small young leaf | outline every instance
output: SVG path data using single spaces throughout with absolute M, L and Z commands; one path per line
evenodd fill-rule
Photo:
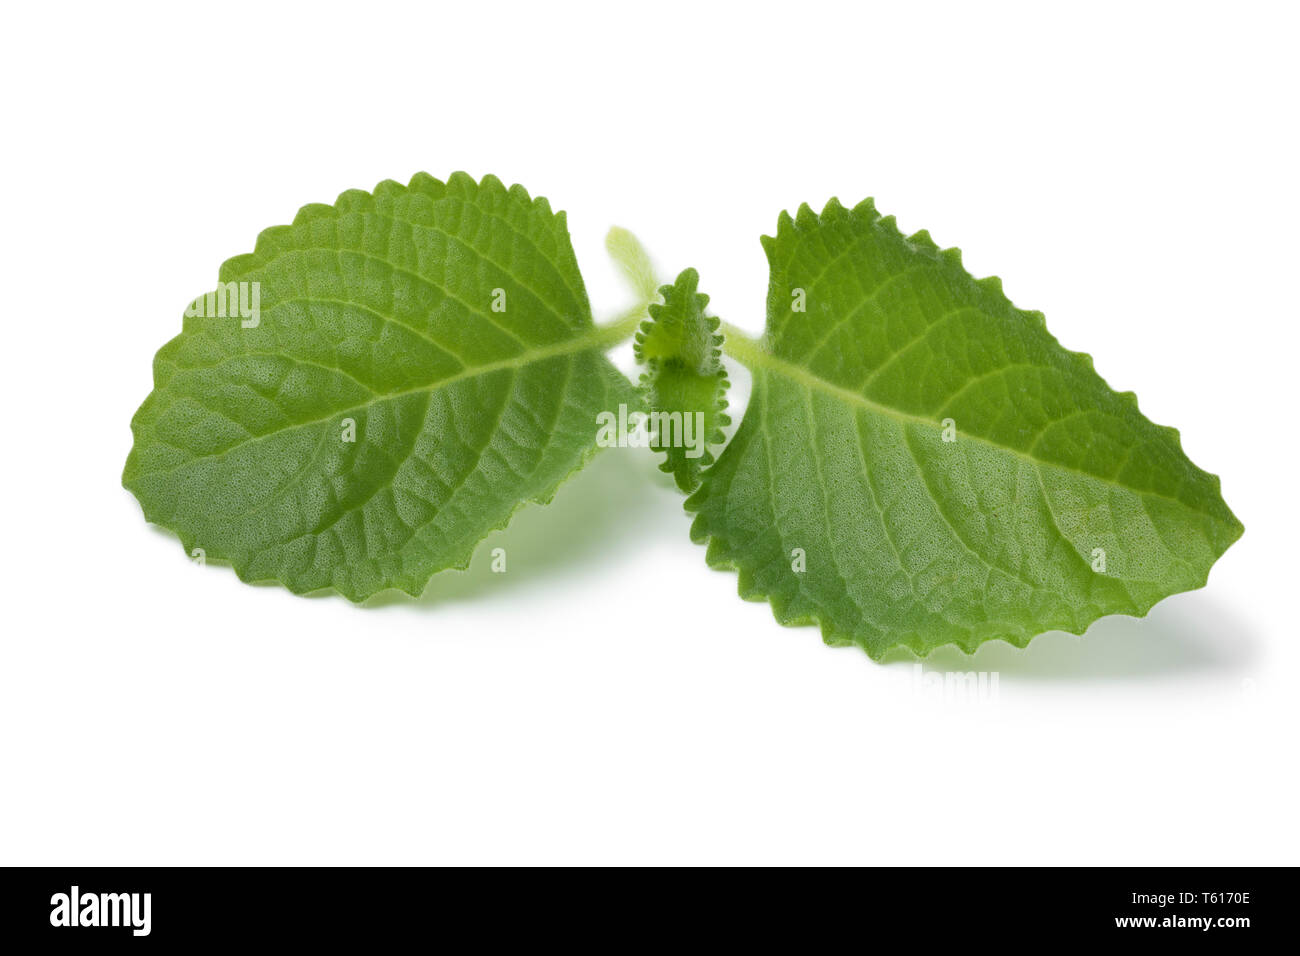
M 781 623 L 817 623 L 829 644 L 857 643 L 874 658 L 901 644 L 922 655 L 949 642 L 968 651 L 999 637 L 1019 647 L 1046 629 L 1079 633 L 1105 613 L 1141 615 L 1164 596 L 1204 585 L 1211 566 L 1243 530 L 1219 494 L 1219 481 L 1186 459 L 1175 430 L 1154 425 L 1140 413 L 1133 394 L 1112 392 L 1085 355 L 1065 350 L 1047 331 L 1041 314 L 1015 309 L 996 278 L 975 280 L 963 269 L 957 250 L 941 250 L 922 232 L 907 239 L 867 201 L 850 211 L 833 200 L 819 217 L 804 205 L 794 220 L 783 213 L 775 238 L 763 237 L 771 271 L 765 345 L 729 339 L 729 350 L 753 370 L 753 394 L 740 427 L 686 506 L 697 513 L 691 536 L 707 545 L 710 565 L 738 570 L 743 597 L 769 600 Z
M 636 335 L 634 349 L 637 359 L 648 367 L 641 381 L 655 424 L 651 447 L 666 453 L 660 469 L 673 475 L 680 489 L 689 493 L 698 485 L 700 472 L 714 461 L 708 446 L 724 441 L 722 428 L 729 424 L 725 394 L 729 384 L 721 360 L 722 335 L 718 332 L 719 320 L 704 313 L 709 297 L 698 292 L 698 272 L 687 268 L 672 285 L 661 286 L 662 303 L 649 305 L 649 316 Z
M 623 227 L 614 226 L 608 230 L 605 241 L 607 251 L 636 296 L 638 303 L 648 303 L 658 300 L 658 285 L 649 255 L 635 235 Z
M 489 175 L 480 184 L 459 172 L 444 183 L 420 173 L 406 187 L 388 180 L 371 193 L 346 191 L 333 206 L 306 205 L 291 225 L 264 230 L 253 253 L 228 260 L 220 269 L 220 288 L 188 310 L 181 334 L 161 348 L 154 363 L 155 387 L 131 422 L 136 439 L 122 478 L 152 521 L 176 531 L 186 549 L 229 561 L 243 580 L 276 580 L 297 593 L 332 587 L 356 602 L 388 587 L 418 594 L 435 571 L 467 565 L 476 544 L 527 500 L 544 501 L 594 451 L 596 415 L 621 403 L 638 404 L 635 388 L 602 355 L 612 337 L 595 326 L 562 213 Z

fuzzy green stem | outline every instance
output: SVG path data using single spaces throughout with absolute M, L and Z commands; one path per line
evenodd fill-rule
M 720 327 L 724 337 L 722 348 L 724 353 L 747 367 L 752 368 L 769 354 L 762 340 L 751 337 L 738 328 L 726 322 L 722 322 Z
M 626 310 L 607 323 L 601 325 L 596 328 L 597 341 L 601 348 L 612 348 L 620 344 L 633 336 L 641 324 L 648 316 L 647 308 L 649 303 L 640 303 Z
M 632 233 L 620 227 L 612 227 L 606 237 L 606 248 L 637 297 L 636 303 L 596 330 L 596 339 L 602 348 L 612 348 L 633 336 L 643 321 L 649 317 L 648 306 L 661 300 L 658 291 L 659 284 L 649 257 L 644 248 Z

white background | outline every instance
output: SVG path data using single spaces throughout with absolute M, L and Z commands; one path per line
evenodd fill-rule
M 1297 863 L 1296 338 L 1300 209 L 1295 8 L 1258 5 L 1031 4 L 978 11 L 934 4 L 493 4 L 10 5 L 5 8 L 3 202 L 3 630 L 0 665 L 0 864 L 375 863 Z M 694 264 L 718 315 L 755 333 L 762 329 L 767 267 L 758 241 L 784 208 L 871 196 L 908 231 L 926 227 L 979 275 L 997 273 L 1018 305 L 1042 310 L 1065 345 L 1088 351 L 1113 387 L 1136 390 L 1149 418 L 1180 427 L 1188 456 L 1223 479 L 1223 494 L 1248 529 L 1198 592 L 1171 597 L 1143 620 L 1105 618 L 1083 638 L 1049 633 L 1022 652 L 993 643 L 971 658 L 940 651 L 924 668 L 998 672 L 997 703 L 946 700 L 917 681 L 914 661 L 878 665 L 737 598 L 735 575 L 708 570 L 676 493 L 643 450 L 606 451 L 547 508 L 531 507 L 480 550 L 469 573 L 437 577 L 422 601 L 393 598 L 367 608 L 239 583 L 229 568 L 193 566 L 172 536 L 148 526 L 120 481 L 133 411 L 149 390 L 151 354 L 178 331 L 185 303 L 213 285 L 218 265 L 304 204 L 419 171 L 495 173 L 565 208 L 598 319 L 628 302 L 601 245 L 612 222 L 637 231 L 667 276 Z M 491 546 L 508 548 L 508 574 L 488 573 Z

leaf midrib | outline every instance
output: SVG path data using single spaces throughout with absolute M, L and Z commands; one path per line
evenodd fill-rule
M 859 393 L 828 381 L 805 368 L 773 354 L 757 340 L 731 333 L 726 338 L 728 352 L 752 370 L 770 371 L 785 377 L 809 389 L 814 389 L 844 402 L 893 420 L 903 425 L 921 425 L 932 428 L 938 423 L 930 419 L 881 404 Z M 997 451 L 1016 457 L 1038 468 L 1050 468 L 1072 473 L 1127 492 L 1166 500 L 1196 514 L 1205 516 L 1219 524 L 1227 524 L 1222 519 L 1199 509 L 1180 499 L 1159 491 L 1138 488 L 1061 463 L 1043 460 L 1025 452 L 970 432 L 963 432 L 964 437 Z
M 167 469 L 147 473 L 151 475 L 169 474 L 200 461 L 219 462 L 238 449 L 294 429 L 304 428 L 330 421 L 341 415 L 366 409 L 376 404 L 416 394 L 434 392 L 464 380 L 505 370 L 520 369 L 540 361 L 587 351 L 602 352 L 626 336 L 621 322 L 592 328 L 582 335 L 506 359 L 465 368 L 454 374 L 431 383 L 393 392 L 380 394 L 364 402 L 335 410 L 321 417 L 292 423 L 242 440 L 218 453 L 211 455 L 198 455 Z

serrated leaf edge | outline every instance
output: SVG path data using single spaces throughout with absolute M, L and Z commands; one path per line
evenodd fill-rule
M 290 224 L 267 227 L 259 233 L 252 252 L 229 257 L 219 268 L 219 282 L 237 281 L 239 277 L 267 262 L 277 238 L 287 228 L 321 217 L 337 217 L 345 206 L 355 203 L 371 203 L 375 197 L 411 190 L 441 199 L 449 188 L 498 190 L 522 199 L 536 210 L 554 216 L 567 234 L 567 217 L 564 211 L 553 211 L 546 197 L 533 198 L 523 186 L 516 184 L 508 187 L 495 175 L 487 174 L 477 181 L 466 172 L 456 171 L 444 182 L 424 172 L 417 172 L 406 186 L 392 179 L 381 180 L 370 193 L 356 188 L 341 192 L 334 204 L 310 203 L 301 206 Z M 337 594 L 358 605 L 388 593 L 399 592 L 418 599 L 430 586 L 434 577 L 448 571 L 467 572 L 477 550 L 490 535 L 506 529 L 521 509 L 530 504 L 546 505 L 552 501 L 564 483 L 588 464 L 600 448 L 593 444 L 584 449 L 577 464 L 548 488 L 535 495 L 521 499 L 500 522 L 491 526 L 479 540 L 472 543 L 452 563 L 432 571 L 424 581 L 405 581 L 364 594 L 349 593 L 334 585 L 318 588 L 301 588 L 275 577 L 257 577 L 247 574 L 227 556 L 217 552 L 208 553 L 205 560 L 229 566 L 241 582 L 248 584 L 275 584 L 298 596 L 319 596 Z M 147 522 L 177 538 L 188 557 L 195 547 L 205 547 L 195 538 L 186 536 L 150 517 L 145 503 L 140 500 L 130 486 L 124 468 L 121 483 L 140 507 Z M 164 370 L 155 358 L 152 374 L 153 391 L 166 384 L 159 379 Z M 628 395 L 640 401 L 640 391 L 629 381 Z M 133 414 L 131 425 L 134 446 L 137 439 L 136 418 Z
M 953 646 L 969 657 L 985 644 L 1000 641 L 1022 650 L 1038 636 L 1054 632 L 1082 635 L 1098 621 L 1113 616 L 1144 618 L 1164 597 L 1148 602 L 1135 601 L 1140 614 L 1106 614 L 1081 626 L 1055 626 L 1035 634 L 978 637 L 972 633 L 966 643 L 955 637 L 927 648 L 919 633 L 872 648 L 866 641 L 838 631 L 831 622 L 816 614 L 792 615 L 783 596 L 766 592 L 753 582 L 753 572 L 721 554 L 725 542 L 703 529 L 704 516 L 700 512 L 700 486 L 683 502 L 685 512 L 695 515 L 689 530 L 692 542 L 706 547 L 705 561 L 712 570 L 736 572 L 738 596 L 747 601 L 768 603 L 778 624 L 789 627 L 817 627 L 825 644 L 832 647 L 857 646 L 876 662 L 896 648 L 905 648 L 922 660 L 944 647 Z M 761 235 L 760 242 L 772 268 L 776 266 L 774 256 L 778 242 L 818 228 L 823 221 L 831 223 L 849 217 L 886 230 L 916 250 L 936 260 L 943 259 L 964 269 L 961 251 L 957 247 L 941 248 L 924 228 L 907 237 L 898 227 L 894 216 L 882 216 L 869 196 L 849 210 L 834 196 L 830 199 L 819 216 L 807 203 L 800 204 L 794 217 L 787 210 L 779 213 L 776 236 Z M 1072 359 L 1078 367 L 1101 377 L 1090 354 L 1067 349 L 1047 330 L 1044 312 L 1018 309 L 1005 294 L 1000 276 L 990 276 L 974 280 L 986 293 L 1037 323 Z M 1191 462 L 1182 447 L 1180 432 L 1175 428 L 1151 423 L 1168 436 L 1181 454 Z M 1141 414 L 1135 391 L 1124 391 L 1115 393 Z M 1234 516 L 1237 531 L 1229 536 L 1220 557 L 1244 532 L 1244 525 Z M 1174 593 L 1198 590 L 1206 585 L 1217 559 L 1205 572 L 1198 584 Z M 1215 493 L 1222 498 L 1220 476 L 1204 471 Z

